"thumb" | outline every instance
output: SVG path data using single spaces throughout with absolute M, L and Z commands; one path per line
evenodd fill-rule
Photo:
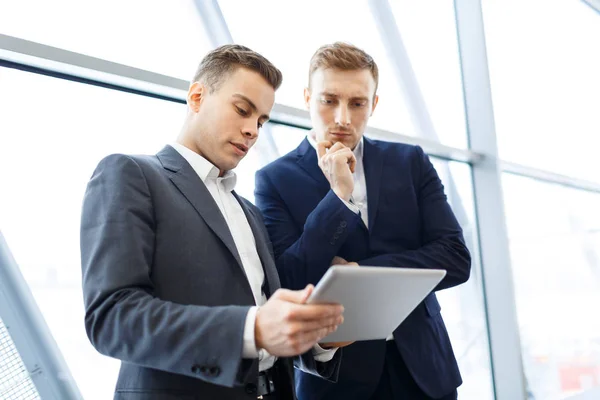
M 287 301 L 292 303 L 301 304 L 305 303 L 315 287 L 311 284 L 309 284 L 302 290 L 298 290 L 294 291 L 285 289 L 280 289 L 275 293 L 273 297 L 275 297 L 281 300 Z

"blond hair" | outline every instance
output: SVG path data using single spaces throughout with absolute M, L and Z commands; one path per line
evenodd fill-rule
M 361 70 L 366 69 L 370 70 L 375 82 L 375 91 L 377 90 L 378 82 L 378 67 L 373 58 L 363 50 L 353 45 L 342 42 L 337 42 L 322 46 L 315 52 L 310 61 L 309 74 L 309 89 L 311 84 L 311 78 L 314 72 L 319 69 Z

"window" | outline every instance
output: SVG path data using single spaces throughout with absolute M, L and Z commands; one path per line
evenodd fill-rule
M 101 355 L 90 345 L 85 332 L 79 245 L 79 226 L 82 201 L 87 182 L 99 160 L 110 153 L 156 153 L 167 143 L 176 138 L 185 115 L 185 106 L 159 100 L 4 68 L 0 68 L 0 110 L 4 111 L 0 120 L 0 181 L 2 192 L 0 199 L 0 227 L 23 273 L 80 390 L 85 399 L 111 399 L 116 381 L 119 362 Z
M 456 27 L 456 19 L 453 1 L 444 0 L 432 3 L 428 1 L 390 1 L 400 32 L 437 135 L 439 141 L 447 145 L 462 148 L 467 148 L 467 140 L 465 114 L 461 72 Z
M 202 58 L 211 48 L 207 35 L 193 0 L 179 0 L 175 2 L 169 2 L 158 0 L 111 0 L 82 2 L 77 0 L 20 0 L 0 2 L 0 33 L 123 64 L 187 80 L 192 78 L 196 68 Z
M 272 0 L 257 2 L 242 2 L 235 0 L 220 0 L 219 3 L 234 40 L 261 53 L 282 70 L 284 77 L 282 86 L 277 93 L 276 102 L 305 110 L 302 91 L 308 82 L 309 61 L 314 52 L 322 45 L 338 41 L 349 42 L 367 51 L 376 61 L 380 70 L 379 103 L 370 121 L 372 126 L 409 135 L 416 134 L 399 88 L 396 78 L 389 62 L 367 2 L 363 1 L 353 2 L 351 7 L 346 0 L 287 2 Z M 277 15 L 289 17 L 268 18 L 268 15 Z
M 581 1 L 508 0 L 502 1 L 484 0 L 483 5 L 484 17 L 499 154 L 502 159 L 583 179 L 600 182 L 600 159 L 596 155 L 600 128 L 600 54 L 597 50 L 600 33 L 600 15 Z
M 462 228 L 466 243 L 471 253 L 472 263 L 470 279 L 465 283 L 457 287 L 437 292 L 438 298 L 442 307 L 442 314 L 448 330 L 464 383 L 458 388 L 459 398 L 485 400 L 494 400 L 494 394 L 492 384 L 491 364 L 489 350 L 489 340 L 485 316 L 483 290 L 479 252 L 479 247 L 475 217 L 474 200 L 470 165 L 464 163 L 431 159 L 444 185 L 448 200 Z
M 600 389 L 600 320 L 596 316 L 600 307 L 600 213 L 598 209 L 600 194 L 571 189 L 505 173 L 503 180 L 508 231 L 523 359 L 528 384 L 536 399 L 562 399 L 593 388 Z

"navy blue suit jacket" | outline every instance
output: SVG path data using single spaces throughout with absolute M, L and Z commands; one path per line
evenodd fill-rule
M 364 139 L 363 161 L 367 190 L 368 212 L 368 230 L 360 217 L 349 209 L 332 190 L 318 165 L 316 152 L 306 139 L 296 149 L 257 172 L 255 193 L 256 203 L 263 215 L 273 245 L 277 268 L 284 287 L 299 289 L 310 283 L 316 284 L 327 270 L 335 256 L 364 265 L 376 266 L 444 269 L 448 273 L 435 290 L 445 289 L 465 282 L 470 275 L 470 254 L 465 244 L 461 229 L 447 201 L 442 183 L 428 157 L 419 146 Z M 398 349 L 415 381 L 426 394 L 435 398 L 452 392 L 462 381 L 435 293 L 431 293 L 393 333 Z M 385 355 L 385 340 L 357 342 L 345 348 L 337 385 L 328 383 L 296 370 L 298 399 L 367 399 L 376 388 L 383 370 Z

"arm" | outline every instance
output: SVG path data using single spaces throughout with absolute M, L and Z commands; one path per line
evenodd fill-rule
M 261 210 L 273 247 L 277 267 L 283 286 L 293 289 L 298 289 L 309 283 L 316 284 L 327 270 L 348 236 L 357 226 L 360 220 L 360 216 L 348 208 L 340 198 L 331 189 L 308 217 L 302 230 L 297 226 L 275 187 L 264 171 L 259 171 L 256 175 L 255 198 L 257 206 Z
M 443 186 L 435 170 L 428 157 L 421 148 L 417 147 L 420 166 L 420 171 L 418 192 L 423 246 L 417 249 L 398 253 L 380 255 L 361 260 L 357 263 L 362 265 L 400 267 L 432 269 L 445 269 L 447 274 L 435 290 L 440 290 L 458 285 L 467 281 L 470 274 L 471 259 L 470 254 L 464 242 L 462 231 L 447 201 Z
M 324 350 L 330 353 L 331 359 L 326 362 L 319 360 L 319 356 L 315 354 L 316 349 L 314 348 L 309 352 L 305 353 L 295 358 L 294 363 L 295 368 L 307 373 L 314 375 L 331 382 L 337 382 L 342 354 L 343 350 L 339 349 L 335 350 Z
M 84 200 L 81 225 L 81 249 L 86 331 L 91 342 L 100 353 L 128 362 L 173 373 L 199 378 L 211 383 L 231 387 L 236 382 L 242 359 L 243 329 L 249 307 L 237 306 L 211 307 L 177 304 L 154 297 L 154 285 L 150 277 L 153 258 L 156 224 L 150 191 L 141 168 L 134 160 L 125 156 L 110 156 L 101 162 L 89 182 Z M 217 367 L 221 373 L 214 373 Z

